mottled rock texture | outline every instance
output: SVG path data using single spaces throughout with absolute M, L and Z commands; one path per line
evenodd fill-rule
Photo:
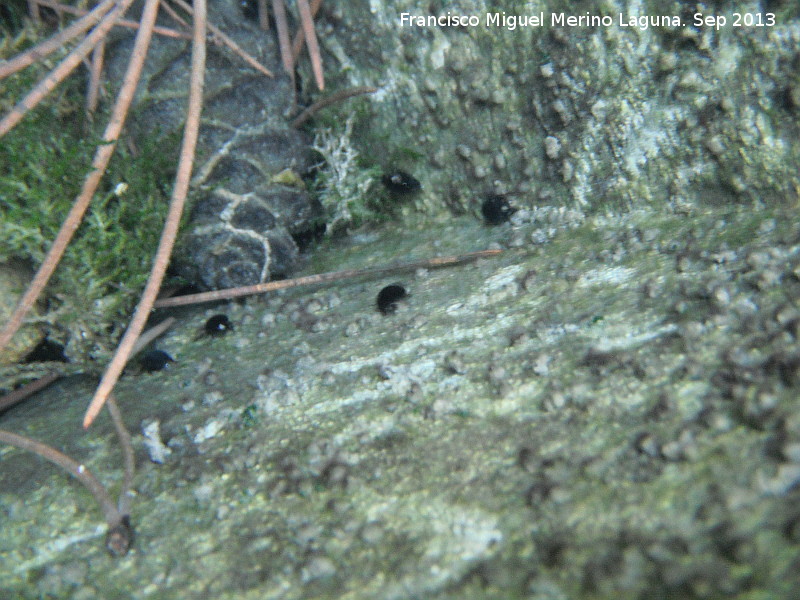
M 477 213 L 485 192 L 519 192 L 523 204 L 555 203 L 592 209 L 619 208 L 676 200 L 700 200 L 719 204 L 797 199 L 800 180 L 796 166 L 800 163 L 800 29 L 797 6 L 789 2 L 565 2 L 556 0 L 531 2 L 463 0 L 423 4 L 409 0 L 386 2 L 359 0 L 329 7 L 320 22 L 330 28 L 322 35 L 333 86 L 373 84 L 382 88 L 370 100 L 356 125 L 357 148 L 387 166 L 404 168 L 421 180 L 425 190 L 416 200 L 416 208 L 440 213 L 445 207 Z M 400 27 L 401 13 L 424 16 L 476 15 L 481 23 L 474 27 Z M 544 15 L 545 26 L 507 28 L 486 25 L 486 14 Z M 551 14 L 607 16 L 613 26 L 551 27 Z M 619 14 L 625 18 L 652 15 L 678 16 L 681 26 L 619 27 Z M 734 13 L 760 14 L 774 12 L 775 26 L 734 27 Z M 728 17 L 725 27 L 694 26 L 694 14 Z
M 11 597 L 95 597 L 439 599 L 531 598 L 543 599 L 793 598 L 800 587 L 800 232 L 797 221 L 798 8 L 792 3 L 525 2 L 525 11 L 660 14 L 776 10 L 777 26 L 750 30 L 685 26 L 569 29 L 399 28 L 399 13 L 486 13 L 484 2 L 357 1 L 327 5 L 318 19 L 330 86 L 382 84 L 377 95 L 318 115 L 316 123 L 351 140 L 368 166 L 409 172 L 422 183 L 392 222 L 324 246 L 308 266 L 314 272 L 379 265 L 397 259 L 456 253 L 497 245 L 507 251 L 493 259 L 448 270 L 426 270 L 178 312 L 179 323 L 158 345 L 177 361 L 156 374 L 123 377 L 115 393 L 133 430 L 140 463 L 133 511 L 138 543 L 123 561 L 106 557 L 100 516 L 87 494 L 38 461 L 4 448 L 0 478 L 2 591 Z M 112 484 L 121 477 L 119 454 L 105 422 L 84 434 L 77 425 L 94 382 L 74 379 L 55 386 L 50 395 L 3 417 L 3 426 L 49 441 L 82 460 Z M 507 222 L 490 228 L 478 216 L 487 194 L 505 195 L 516 210 Z M 378 313 L 375 297 L 387 284 L 400 284 L 410 293 L 390 316 Z M 235 328 L 224 337 L 203 337 L 204 323 L 223 310 Z M 523 3 L 493 2 L 494 8 L 518 14 Z
M 515 215 L 511 223 L 489 228 L 466 216 L 436 225 L 384 227 L 380 237 L 332 247 L 312 265 L 316 271 L 387 262 L 398 252 L 414 257 L 479 247 L 510 239 L 525 243 L 493 259 L 451 269 L 418 271 L 182 312 L 177 326 L 157 344 L 177 360 L 159 373 L 123 377 L 115 393 L 133 434 L 139 462 L 132 516 L 138 539 L 129 556 L 120 560 L 106 556 L 100 515 L 88 494 L 44 462 L 3 447 L 0 474 L 0 591 L 14 598 L 56 597 L 311 598 L 399 599 L 570 598 L 790 598 L 798 585 L 800 448 L 797 302 L 800 298 L 800 232 L 786 211 L 711 208 L 681 213 L 633 211 L 622 216 L 576 219 L 557 208 Z M 2 418 L 2 426 L 49 442 L 82 461 L 114 489 L 121 476 L 121 459 L 107 420 L 101 419 L 87 434 L 78 427 L 93 381 L 70 380 Z M 379 313 L 374 298 L 383 287 L 397 281 L 410 292 L 392 316 Z M 224 310 L 235 329 L 220 338 L 201 334 L 208 318 Z

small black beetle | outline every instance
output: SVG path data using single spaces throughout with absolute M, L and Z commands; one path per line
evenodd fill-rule
M 481 211 L 485 221 L 489 225 L 499 225 L 509 220 L 510 217 L 519 209 L 512 207 L 505 196 L 492 194 L 488 196 L 486 200 L 482 203 Z
M 148 372 L 153 372 L 162 370 L 167 367 L 169 362 L 175 362 L 171 356 L 162 350 L 150 350 L 143 355 L 141 359 L 141 366 L 143 371 Z
M 421 190 L 421 183 L 415 178 L 407 172 L 400 170 L 396 170 L 385 174 L 380 178 L 384 186 L 391 192 L 397 195 L 409 195 Z
M 209 318 L 206 322 L 204 327 L 206 334 L 213 336 L 222 336 L 233 329 L 233 325 L 225 314 L 218 314 Z
M 392 284 L 383 288 L 377 295 L 376 304 L 379 311 L 384 315 L 393 314 L 397 308 L 397 302 L 401 300 L 407 296 L 407 292 L 403 286 L 398 284 Z

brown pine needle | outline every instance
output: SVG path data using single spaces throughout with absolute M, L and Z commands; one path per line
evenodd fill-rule
M 194 13 L 194 27 L 189 102 L 183 140 L 176 178 L 169 210 L 148 281 L 129 325 L 112 359 L 103 376 L 84 417 L 83 427 L 88 428 L 96 417 L 111 392 L 125 365 L 151 311 L 165 273 L 177 233 L 188 190 L 198 135 L 203 96 L 203 87 L 205 68 L 206 0 L 195 0 Z M 157 0 L 148 0 L 147 10 L 152 2 L 157 7 Z M 143 16 L 143 27 L 140 32 L 146 29 Z
M 134 534 L 129 518 L 132 495 L 131 491 L 135 468 L 135 459 L 130 436 L 114 398 L 110 396 L 108 400 L 108 407 L 123 456 L 124 476 L 116 506 L 107 490 L 88 468 L 52 447 L 24 436 L 0 429 L 0 442 L 4 443 L 32 452 L 58 466 L 74 477 L 87 488 L 102 509 L 108 528 L 106 539 L 106 546 L 110 552 L 116 556 L 125 556 L 133 542 Z
M 291 52 L 288 23 L 285 10 L 284 0 L 272 0 L 273 14 L 275 20 L 279 43 L 280 52 L 284 69 L 294 82 L 294 61 Z
M 162 334 L 175 323 L 176 319 L 172 317 L 169 317 L 158 324 L 143 332 L 136 341 L 131 351 L 129 359 L 141 351 L 151 342 Z
M 37 392 L 45 388 L 53 382 L 61 378 L 63 376 L 56 372 L 52 372 L 5 395 L 0 398 L 0 412 L 9 408 L 26 399 Z M 132 351 L 131 358 L 138 353 L 154 340 L 162 334 L 177 321 L 173 316 L 168 318 L 144 332 L 138 339 Z
M 294 128 L 298 128 L 322 109 L 335 103 L 354 96 L 373 93 L 377 91 L 377 88 L 369 86 L 359 86 L 338 91 L 328 96 L 317 101 L 307 108 L 291 121 L 290 125 Z
M 23 436 L 4 430 L 0 430 L 0 442 L 14 446 L 18 448 L 32 452 L 58 466 L 80 481 L 91 493 L 102 509 L 106 522 L 111 527 L 121 522 L 122 516 L 106 489 L 88 468 L 50 446 Z
M 322 59 L 314 27 L 313 17 L 307 0 L 297 0 L 298 9 L 307 47 L 312 65 L 312 69 L 318 89 L 323 90 L 325 86 L 324 81 L 324 74 L 322 64 Z
M 133 0 L 123 0 L 111 10 L 70 54 L 54 69 L 21 101 L 0 122 L 0 137 L 4 136 L 9 131 L 22 119 L 27 112 L 33 108 L 70 74 L 92 50 L 99 40 L 103 39 L 114 25 L 117 18 L 123 15 Z
M 93 26 L 113 7 L 115 0 L 105 0 L 82 18 L 76 21 L 66 28 L 45 41 L 9 60 L 0 64 L 0 80 L 42 59 L 58 49 L 63 47 L 65 43 L 83 33 Z
M 120 134 L 138 82 L 152 31 L 152 22 L 148 28 L 143 28 L 139 30 L 126 75 L 103 138 L 106 143 L 98 147 L 92 165 L 93 169 L 86 177 L 80 194 L 71 208 L 43 262 L 8 322 L 0 333 L 0 352 L 7 345 L 22 323 L 26 314 L 34 304 L 46 285 L 79 225 L 98 186 L 116 146 L 116 142 Z M 124 0 L 120 8 L 124 12 L 133 0 Z M 155 9 L 151 18 L 155 20 Z
M 305 40 L 305 36 L 302 27 L 300 28 L 296 34 L 292 44 L 292 54 L 294 62 L 297 62 Z M 316 17 L 318 11 L 322 4 L 322 0 L 312 0 L 311 5 L 310 5 L 312 17 Z
M 382 275 L 399 271 L 404 271 L 422 268 L 436 268 L 452 266 L 476 260 L 481 258 L 495 256 L 503 252 L 497 248 L 458 255 L 441 257 L 380 267 L 346 270 L 313 275 L 291 279 L 240 287 L 162 299 L 154 303 L 154 308 L 161 308 L 190 305 L 222 300 L 263 293 L 277 290 L 324 283 L 363 276 Z
M 37 1 L 35 0 L 27 0 L 28 10 L 30 15 L 34 22 L 38 25 L 40 22 L 40 16 L 38 8 Z
M 135 458 L 132 446 L 130 433 L 125 426 L 122 416 L 115 399 L 114 395 L 110 394 L 108 398 L 107 405 L 120 445 L 123 454 L 124 476 L 119 495 L 117 506 L 118 510 L 121 515 L 129 515 L 132 497 L 131 489 L 135 472 Z
M 50 7 L 71 15 L 81 16 L 85 15 L 88 11 L 59 3 L 52 0 L 39 0 L 39 5 Z M 155 26 L 152 32 L 161 36 L 182 39 L 191 39 L 191 35 L 161 26 Z M 135 21 L 124 19 L 119 19 L 116 24 L 118 26 L 133 29 L 139 29 L 139 23 Z M 161 6 L 163 9 L 166 5 L 162 3 Z
M 269 20 L 267 8 L 266 0 L 257 0 L 257 6 L 259 26 L 262 31 L 268 31 L 269 27 Z
M 190 27 L 189 23 L 180 16 L 174 8 L 165 0 L 161 0 L 160 9 L 165 11 L 177 24 L 186 29 L 189 29 Z M 191 34 L 187 37 L 191 40 Z
M 93 50 L 91 63 L 89 84 L 87 92 L 86 108 L 87 114 L 90 120 L 96 110 L 99 97 L 102 72 L 104 63 L 105 39 L 102 39 Z

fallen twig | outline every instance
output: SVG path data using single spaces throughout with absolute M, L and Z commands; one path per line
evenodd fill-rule
M 324 81 L 324 74 L 322 64 L 322 59 L 315 31 L 313 17 L 307 0 L 297 0 L 298 9 L 300 16 L 301 24 L 309 54 L 316 83 L 319 90 L 323 90 L 325 86 Z
M 268 31 L 269 27 L 269 18 L 268 16 L 266 0 L 258 0 L 257 5 L 259 26 L 262 31 Z
M 129 359 L 138 353 L 143 349 L 151 342 L 158 337 L 176 322 L 175 317 L 168 317 L 168 318 L 142 333 L 136 341 L 131 351 Z
M 273 14 L 276 23 L 280 52 L 284 69 L 294 83 L 294 61 L 291 50 L 289 35 L 288 23 L 285 10 L 284 0 L 272 0 Z
M 41 43 L 11 59 L 0 64 L 0 80 L 44 58 L 54 51 L 63 47 L 65 43 L 88 30 L 101 20 L 106 13 L 113 8 L 115 0 L 105 0 L 82 18 L 77 20 L 65 29 Z
M 0 400 L 0 412 L 1 412 L 15 405 L 48 386 L 48 385 L 62 377 L 62 375 L 56 372 L 52 372 L 45 375 L 36 380 L 6 394 Z M 168 318 L 144 332 L 137 340 L 131 353 L 131 357 L 137 354 L 151 342 L 166 331 L 170 327 L 175 323 L 176 319 L 173 316 Z
M 88 11 L 66 5 L 50 0 L 38 0 L 39 5 L 45 6 L 57 9 L 71 15 L 80 16 L 86 15 Z M 153 29 L 153 33 L 165 37 L 169 37 L 179 39 L 191 39 L 191 35 L 165 27 L 156 25 Z M 125 19 L 120 19 L 116 22 L 116 26 L 132 29 L 138 29 L 140 25 L 138 22 Z M 166 6 L 162 3 L 162 8 Z
M 4 136 L 9 131 L 33 108 L 70 74 L 92 50 L 99 40 L 103 39 L 114 25 L 118 17 L 123 15 L 133 0 L 121 0 L 121 4 L 118 4 L 105 15 L 91 32 L 35 87 L 0 121 L 0 137 Z
M 377 92 L 377 88 L 369 86 L 359 86 L 338 91 L 328 96 L 317 101 L 307 108 L 291 121 L 290 126 L 297 129 L 314 115 L 322 109 L 335 103 L 354 96 Z
M 0 430 L 0 441 L 18 448 L 32 452 L 60 467 L 83 484 L 89 491 L 101 507 L 108 527 L 106 546 L 113 555 L 125 556 L 133 541 L 133 530 L 130 523 L 129 514 L 120 512 L 106 489 L 86 466 L 77 462 L 68 456 L 47 445 L 24 436 L 5 430 Z
M 295 63 L 299 57 L 302 47 L 305 41 L 305 37 L 303 29 L 301 27 L 296 34 L 292 44 L 292 55 Z M 322 0 L 312 0 L 310 7 L 312 18 L 315 17 L 322 3 Z
M 38 25 L 40 22 L 40 16 L 38 8 L 37 1 L 35 0 L 27 0 L 28 10 L 30 15 L 34 22 Z
M 124 474 L 123 480 L 118 499 L 117 507 L 120 515 L 129 515 L 132 498 L 132 484 L 135 471 L 135 458 L 132 446 L 130 434 L 124 424 L 120 411 L 113 394 L 109 394 L 107 405 L 120 445 L 123 454 Z
M 177 24 L 186 29 L 189 29 L 190 27 L 189 23 L 180 16 L 174 8 L 165 0 L 161 0 L 160 5 L 162 10 L 164 10 Z M 187 35 L 188 39 L 191 39 L 191 35 Z
M 500 254 L 501 249 L 480 251 L 454 256 L 448 256 L 381 267 L 337 271 L 285 280 L 195 294 L 162 299 L 154 303 L 154 308 L 162 308 L 195 304 L 223 300 L 301 286 L 325 283 L 345 279 L 363 276 L 380 275 L 395 272 L 423 268 L 434 268 L 452 266 L 475 260 Z
M 251 66 L 266 76 L 273 77 L 273 73 L 265 67 L 249 54 L 239 47 L 233 40 L 214 25 L 209 23 L 207 27 L 212 34 L 215 42 L 224 44 Z M 182 0 L 172 0 L 179 6 L 189 14 L 194 14 L 194 8 Z
M 96 109 L 99 97 L 103 66 L 104 62 L 105 44 L 105 39 L 102 39 L 93 50 L 90 71 L 89 85 L 88 86 L 86 104 L 87 118 L 91 120 Z

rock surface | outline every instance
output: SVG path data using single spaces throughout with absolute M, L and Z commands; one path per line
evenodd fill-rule
M 414 201 L 414 209 L 440 213 L 447 210 L 478 213 L 485 193 L 517 193 L 523 205 L 559 204 L 590 209 L 620 208 L 685 199 L 723 204 L 798 197 L 800 152 L 800 8 L 794 3 L 687 2 L 583 3 L 555 0 L 536 2 L 465 0 L 423 6 L 415 0 L 358 0 L 332 6 L 320 22 L 332 88 L 356 85 L 380 86 L 358 114 L 356 148 L 388 169 L 405 169 L 423 182 L 423 192 Z M 401 14 L 413 16 L 475 16 L 478 26 L 401 26 Z M 607 17 L 612 25 L 566 27 L 552 24 L 553 15 Z M 544 15 L 543 26 L 487 25 L 487 16 L 523 17 Z M 660 15 L 679 18 L 681 25 L 629 26 L 629 19 Z M 724 27 L 695 26 L 695 15 L 727 18 Z M 734 26 L 735 13 L 761 19 L 762 26 Z M 775 16 L 774 25 L 766 27 L 768 10 Z
M 780 21 L 771 29 L 668 27 L 527 28 L 399 28 L 399 13 L 421 10 L 416 2 L 355 1 L 328 7 L 318 20 L 332 86 L 383 84 L 358 110 L 319 114 L 331 137 L 352 127 L 353 145 L 381 166 L 413 174 L 423 188 L 388 223 L 319 249 L 308 272 L 364 267 L 497 246 L 506 249 L 499 257 L 450 269 L 417 271 L 174 313 L 180 322 L 157 345 L 177 360 L 164 371 L 124 376 L 115 392 L 133 433 L 139 463 L 132 519 L 139 536 L 131 554 L 116 561 L 105 554 L 100 514 L 85 491 L 40 460 L 0 447 L 1 590 L 9 597 L 354 598 L 548 598 L 792 598 L 800 586 L 800 311 L 800 232 L 796 214 L 798 181 L 797 88 L 798 14 L 793 3 L 772 2 Z M 46 441 L 78 458 L 113 487 L 121 478 L 119 451 L 106 421 L 83 433 L 78 424 L 95 382 L 75 378 L 59 384 L 0 418 L 0 426 Z M 516 210 L 502 226 L 482 226 L 478 214 L 487 194 L 506 194 Z M 377 292 L 396 282 L 410 293 L 390 316 L 377 312 Z M 223 337 L 202 337 L 205 320 L 224 311 L 234 328 Z M 643 3 L 639 12 L 682 14 L 687 3 Z M 484 14 L 484 3 L 463 0 L 439 11 Z M 695 7 L 713 14 L 737 10 L 732 2 Z M 631 4 L 610 2 L 598 14 L 632 10 Z M 554 1 L 540 7 L 549 14 L 575 4 Z M 511 14 L 518 3 L 494 2 Z
M 390 226 L 330 249 L 310 267 L 317 271 L 384 264 L 396 258 L 461 252 L 512 241 L 500 257 L 450 269 L 420 271 L 178 312 L 179 324 L 157 344 L 177 360 L 162 372 L 124 377 L 115 391 L 133 435 L 139 464 L 132 510 L 137 542 L 126 559 L 111 559 L 104 550 L 100 512 L 85 491 L 44 462 L 2 447 L 0 560 L 6 596 L 241 598 L 510 598 L 678 597 L 789 598 L 798 585 L 800 455 L 797 304 L 800 299 L 800 230 L 786 212 L 696 207 L 688 213 L 639 210 L 612 217 L 585 217 L 554 207 L 516 213 L 510 224 L 489 228 L 468 217 L 421 225 Z M 2 417 L 2 426 L 45 440 L 81 460 L 113 488 L 121 478 L 120 454 L 106 419 L 84 434 L 78 426 L 94 382 L 70 379 Z M 381 315 L 374 304 L 379 289 L 397 281 L 410 292 L 393 315 Z M 202 336 L 205 320 L 224 311 L 235 327 L 225 337 Z

